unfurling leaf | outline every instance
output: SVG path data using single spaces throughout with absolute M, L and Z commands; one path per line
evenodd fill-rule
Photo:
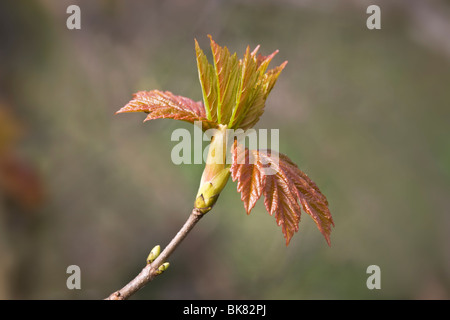
M 230 169 L 233 181 L 238 181 L 238 190 L 241 194 L 241 198 L 248 214 L 254 206 L 257 200 L 264 194 L 264 203 L 268 212 L 276 218 L 277 224 L 282 226 L 282 230 L 288 245 L 294 233 L 298 231 L 298 225 L 300 221 L 301 208 L 312 217 L 318 228 L 324 236 L 330 246 L 330 237 L 331 227 L 334 223 L 329 210 L 327 199 L 320 191 L 314 182 L 304 173 L 286 156 L 282 154 L 272 155 L 270 150 L 252 150 L 244 149 L 236 144 L 233 153 L 233 162 Z
M 216 124 L 206 118 L 205 110 L 202 102 L 197 102 L 185 97 L 175 95 L 168 91 L 163 92 L 158 90 L 154 90 L 150 91 L 140 91 L 134 94 L 134 96 L 132 100 L 118 111 L 115 113 L 140 112 L 149 113 L 144 121 L 152 120 L 153 119 L 166 118 L 186 121 L 192 123 L 196 121 L 202 121 L 203 126 L 203 130 L 216 127 Z
M 243 59 L 237 60 L 236 54 L 231 55 L 227 47 L 220 47 L 210 36 L 211 48 L 213 55 L 213 64 L 209 63 L 206 56 L 199 46 L 197 40 L 195 43 L 198 71 L 203 94 L 206 115 L 207 119 L 227 126 L 233 129 L 241 128 L 245 130 L 254 126 L 258 121 L 263 112 L 266 99 L 273 87 L 279 75 L 285 66 L 287 61 L 275 68 L 266 72 L 268 65 L 278 51 L 268 56 L 257 55 L 259 46 L 251 52 L 248 46 Z
M 208 61 L 206 56 L 203 52 L 199 46 L 197 41 L 195 39 L 195 46 L 197 61 L 197 65 L 200 83 L 202 88 L 203 98 L 205 108 L 206 118 L 211 121 L 217 122 L 217 94 L 216 86 L 217 88 L 215 73 L 214 68 Z
M 215 88 L 217 95 L 217 121 L 223 124 L 228 123 L 231 113 L 230 111 L 235 102 L 239 77 L 239 72 L 238 61 L 236 53 L 232 55 L 226 47 L 221 47 L 210 37 L 212 51 L 214 63 L 214 72 L 216 80 L 215 82 L 216 88 Z

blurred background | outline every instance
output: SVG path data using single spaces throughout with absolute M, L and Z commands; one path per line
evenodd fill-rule
M 195 61 L 194 37 L 210 57 L 208 33 L 221 45 L 242 56 L 247 45 L 261 45 L 260 53 L 267 54 L 280 49 L 271 66 L 289 60 L 267 102 L 265 113 L 255 128 L 280 129 L 280 149 L 316 182 L 328 199 L 335 223 L 329 248 L 310 217 L 303 213 L 299 230 L 287 248 L 280 228 L 266 211 L 261 198 L 250 215 L 246 215 L 235 184 L 230 181 L 213 210 L 198 225 L 169 259 L 171 268 L 135 295 L 132 299 L 450 299 L 450 29 L 450 5 L 448 1 L 362 1 L 322 1 L 300 0 L 256 1 L 117 1 L 7 0 L 0 3 L 0 299 L 101 299 L 125 285 L 144 267 L 147 254 L 157 243 L 164 247 L 180 228 L 191 211 L 203 165 L 174 165 L 171 161 L 171 132 L 177 128 L 193 128 L 188 124 L 171 120 L 156 120 L 143 124 L 144 114 L 113 115 L 139 90 L 161 89 L 198 100 L 202 99 Z M 81 7 L 81 30 L 68 30 L 66 8 L 73 3 Z M 366 8 L 373 3 L 381 7 L 381 30 L 368 30 Z M 374 264 L 381 268 L 381 290 L 368 290 L 366 268 Z M 81 267 L 81 290 L 69 290 L 66 285 L 68 265 Z

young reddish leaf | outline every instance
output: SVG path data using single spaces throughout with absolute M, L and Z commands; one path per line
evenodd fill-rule
M 300 219 L 301 210 L 296 199 L 293 195 L 288 182 L 283 179 L 282 175 L 276 174 L 277 175 L 265 176 L 265 183 L 263 191 L 264 197 L 264 202 L 266 209 L 270 215 L 274 215 L 278 225 L 282 225 L 282 231 L 286 240 L 286 245 L 288 245 L 294 233 L 298 231 L 298 226 Z
M 238 145 L 233 150 L 233 162 L 230 170 L 233 181 L 238 181 L 238 188 L 247 213 L 249 213 L 259 198 L 264 195 L 264 203 L 269 214 L 274 215 L 278 225 L 282 225 L 282 230 L 288 245 L 294 233 L 298 231 L 298 225 L 300 221 L 301 208 L 312 217 L 318 228 L 324 236 L 330 246 L 330 237 L 331 227 L 334 223 L 331 216 L 326 198 L 320 191 L 314 182 L 293 163 L 287 156 L 280 154 L 276 157 L 272 155 L 270 150 L 244 150 Z M 252 159 L 253 163 L 248 160 Z
M 328 202 L 325 196 L 321 192 L 315 183 L 290 160 L 286 155 L 280 154 L 280 164 L 282 164 L 288 177 L 293 177 L 292 179 L 295 185 L 295 191 L 305 212 L 307 212 L 314 220 L 319 230 L 324 236 L 328 244 L 330 245 L 330 240 L 331 226 L 335 226 L 328 206 Z
M 248 215 L 262 194 L 264 178 L 258 166 L 253 164 L 255 164 L 258 156 L 258 152 L 250 151 L 246 148 L 245 150 L 238 144 L 239 151 L 233 153 L 233 163 L 230 169 L 233 181 L 238 180 L 237 185 L 237 189 L 241 194 L 241 199 L 244 203 L 245 209 Z
M 206 118 L 205 111 L 202 102 L 196 102 L 188 98 L 181 96 L 177 96 L 168 91 L 163 92 L 158 90 L 154 90 L 150 91 L 141 91 L 134 94 L 134 98 L 126 105 L 115 113 L 140 112 L 144 112 L 149 114 L 144 121 L 162 118 L 167 118 L 186 121 L 192 123 L 195 121 L 202 121 L 203 126 L 203 130 L 216 127 L 216 124 Z

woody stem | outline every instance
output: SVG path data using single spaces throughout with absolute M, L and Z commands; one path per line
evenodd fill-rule
M 152 280 L 158 275 L 158 269 L 168 258 L 175 250 L 197 223 L 203 215 L 198 209 L 193 209 L 187 220 L 175 236 L 156 259 L 151 263 L 146 265 L 138 275 L 120 290 L 116 291 L 106 298 L 105 300 L 126 300 Z

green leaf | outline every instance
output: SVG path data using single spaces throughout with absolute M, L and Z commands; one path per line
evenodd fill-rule
M 217 122 L 218 96 L 216 78 L 214 67 L 209 63 L 206 56 L 199 46 L 197 40 L 195 40 L 195 46 L 199 78 L 202 88 L 203 98 L 206 114 L 207 119 L 211 121 Z

